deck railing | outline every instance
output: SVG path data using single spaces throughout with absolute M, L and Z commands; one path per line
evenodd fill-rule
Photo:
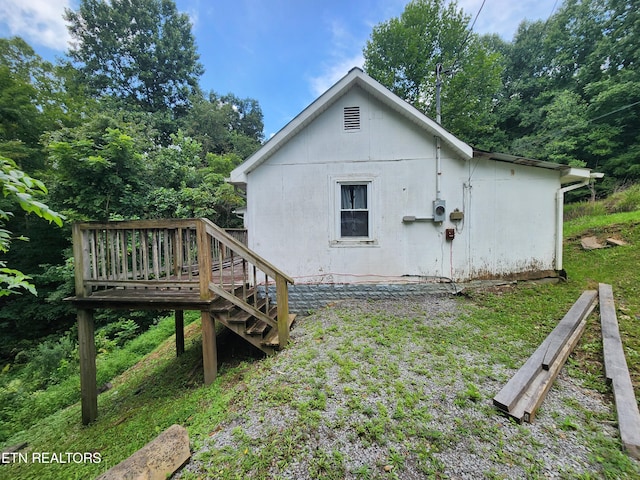
M 268 262 L 246 247 L 246 230 L 235 229 L 228 232 L 206 219 L 147 220 L 95 223 L 75 223 L 73 229 L 73 238 L 76 275 L 76 296 L 87 297 L 97 290 L 115 288 L 145 291 L 149 289 L 198 293 L 201 299 L 211 299 L 217 295 L 224 298 L 278 330 L 279 343 L 282 347 L 288 340 L 288 286 L 293 280 Z M 269 315 L 275 301 L 278 309 L 276 322 Z M 269 291 L 275 291 L 275 298 L 270 297 Z M 259 300 L 258 289 L 264 293 Z
M 224 298 L 277 330 L 280 348 L 287 344 L 289 336 L 288 284 L 294 284 L 293 279 L 251 250 L 245 245 L 209 220 L 201 219 L 199 228 L 205 229 L 198 234 L 200 251 L 210 251 L 210 255 L 203 256 L 203 260 L 217 263 L 220 269 L 211 268 L 207 265 L 201 264 L 202 273 L 207 271 L 206 275 L 200 275 L 200 289 L 201 295 L 208 290 L 210 295 L 214 294 Z M 277 305 L 277 316 L 275 322 L 270 315 L 274 300 L 269 293 L 275 291 L 275 305 Z M 261 300 L 258 290 L 261 285 L 264 289 Z M 232 291 L 227 290 L 226 285 L 234 285 Z

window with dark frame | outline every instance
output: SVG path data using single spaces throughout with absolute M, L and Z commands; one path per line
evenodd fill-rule
M 369 219 L 368 184 L 341 184 L 340 233 L 341 237 L 369 237 Z

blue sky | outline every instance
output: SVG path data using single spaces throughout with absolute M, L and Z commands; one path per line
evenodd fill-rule
M 191 17 L 197 45 L 205 71 L 200 84 L 205 91 L 213 90 L 221 94 L 232 93 L 241 98 L 258 99 L 264 114 L 266 139 L 276 133 L 324 91 L 355 66 L 363 66 L 362 50 L 374 26 L 402 13 L 407 0 L 176 0 L 178 9 Z M 21 36 L 42 56 L 50 61 L 65 54 L 69 38 L 62 16 L 64 8 L 77 8 L 78 0 L 0 0 L 0 37 Z M 563 3 L 558 0 L 486 0 L 473 29 L 478 33 L 496 33 L 510 41 L 522 20 L 545 19 Z M 457 5 L 474 19 L 482 4 L 483 0 L 458 0 Z

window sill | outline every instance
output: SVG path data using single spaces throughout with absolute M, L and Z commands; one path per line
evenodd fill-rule
M 378 247 L 378 241 L 374 239 L 352 238 L 354 239 L 342 239 L 334 240 L 330 241 L 330 246 L 333 247 Z

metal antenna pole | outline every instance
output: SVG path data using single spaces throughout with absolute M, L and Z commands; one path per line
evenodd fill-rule
M 442 64 L 437 62 L 435 71 L 436 75 L 436 122 L 441 125 L 441 93 L 442 79 L 441 81 Z

